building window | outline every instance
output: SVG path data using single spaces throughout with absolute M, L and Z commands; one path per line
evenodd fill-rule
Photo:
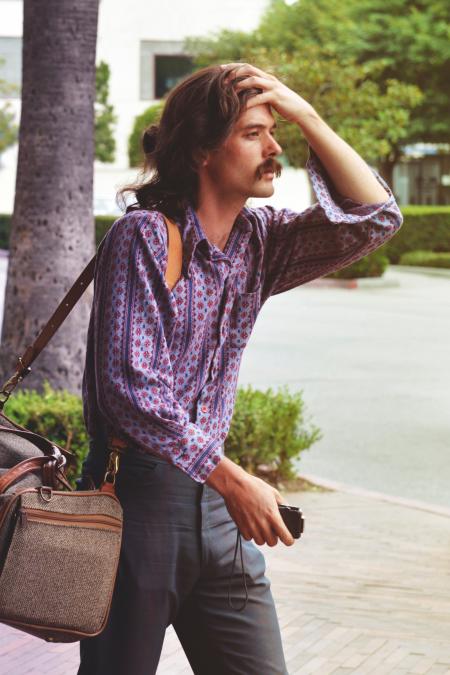
M 183 41 L 142 41 L 140 52 L 141 63 L 140 76 L 140 100 L 154 100 L 162 98 L 177 82 L 193 70 L 193 66 L 191 58 L 183 52 Z
M 0 98 L 20 98 L 20 91 L 22 72 L 22 39 L 17 37 L 0 37 L 0 80 L 7 85 L 13 85 L 16 87 L 15 91 L 9 93 L 0 88 Z
M 155 55 L 154 59 L 155 67 L 155 98 L 160 99 L 184 77 L 192 71 L 192 62 L 190 58 L 184 55 Z

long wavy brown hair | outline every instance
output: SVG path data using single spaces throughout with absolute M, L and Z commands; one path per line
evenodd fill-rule
M 127 210 L 141 208 L 158 210 L 175 219 L 182 216 L 188 203 L 197 208 L 199 165 L 207 152 L 217 149 L 226 139 L 250 97 L 262 91 L 258 89 L 247 89 L 236 92 L 234 85 L 242 78 L 229 78 L 234 68 L 224 68 L 220 66 L 211 66 L 193 73 L 177 85 L 168 95 L 159 124 L 152 125 L 143 131 L 142 146 L 145 160 L 138 180 L 121 188 L 117 195 L 119 206 L 125 208 L 127 195 L 134 195 L 136 202 L 128 206 Z

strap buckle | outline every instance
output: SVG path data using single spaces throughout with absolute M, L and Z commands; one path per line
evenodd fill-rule
M 117 450 L 113 450 L 110 454 L 107 469 L 104 478 L 104 483 L 110 483 L 113 485 L 115 485 L 116 476 L 119 469 L 119 462 L 120 454 Z
M 16 372 L 7 380 L 0 391 L 0 410 L 2 410 L 5 404 L 8 400 L 15 387 L 31 372 L 31 367 L 23 365 L 22 357 L 18 357 L 18 364 Z

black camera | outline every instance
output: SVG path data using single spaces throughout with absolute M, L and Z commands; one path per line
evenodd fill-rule
M 298 507 L 288 505 L 278 504 L 279 510 L 285 524 L 288 529 L 293 537 L 299 539 L 304 530 L 304 520 L 302 512 Z

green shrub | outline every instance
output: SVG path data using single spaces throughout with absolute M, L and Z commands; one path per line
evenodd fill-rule
M 330 278 L 343 279 L 348 279 L 368 277 L 378 277 L 382 276 L 389 263 L 389 260 L 385 254 L 384 246 L 383 249 L 379 249 L 346 267 L 336 272 L 326 275 Z
M 225 442 L 225 453 L 246 470 L 274 483 L 296 476 L 293 461 L 299 457 L 302 451 L 308 448 L 321 437 L 319 429 L 313 426 L 308 431 L 304 426 L 303 403 L 301 393 L 289 393 L 286 387 L 276 392 L 253 390 L 251 386 L 237 389 L 236 404 L 229 434 Z M 47 438 L 74 454 L 75 461 L 67 470 L 67 475 L 72 485 L 81 471 L 81 466 L 88 449 L 88 440 L 83 418 L 81 398 L 66 391 L 56 391 L 45 381 L 42 393 L 31 390 L 19 391 L 11 397 L 5 407 L 5 414 L 26 428 Z
M 10 418 L 26 428 L 47 438 L 59 446 L 73 453 L 75 462 L 71 466 L 66 466 L 66 474 L 71 484 L 75 486 L 74 479 L 80 474 L 82 462 L 87 452 L 88 440 L 83 418 L 82 402 L 79 397 L 66 391 L 56 391 L 45 381 L 42 393 L 31 390 L 23 390 L 13 394 L 5 406 L 5 413 Z
M 402 254 L 410 251 L 423 250 L 438 252 L 450 252 L 450 206 L 405 206 L 401 209 L 404 218 L 404 222 L 398 233 L 383 246 L 383 251 L 388 257 L 391 263 L 398 264 Z
M 450 252 L 446 252 L 438 253 L 430 251 L 420 250 L 419 250 L 406 253 L 401 256 L 399 263 L 401 265 L 421 266 L 428 267 L 445 268 L 450 269 Z
M 11 225 L 11 215 L 7 214 L 0 214 L 0 249 L 9 249 L 9 240 Z
M 295 477 L 293 461 L 299 457 L 302 451 L 308 448 L 321 437 L 319 428 L 313 427 L 309 430 L 304 428 L 303 402 L 301 393 L 290 393 L 285 387 L 275 392 L 271 389 L 260 391 L 250 387 L 238 387 L 235 408 L 229 433 L 225 443 L 225 454 L 247 471 L 276 483 L 281 480 Z
M 404 218 L 404 222 L 399 232 L 382 247 L 383 254 L 388 258 L 391 263 L 397 264 L 402 254 L 410 251 L 423 250 L 438 252 L 450 252 L 450 206 L 406 206 L 401 208 Z M 8 249 L 11 223 L 11 214 L 0 214 L 0 248 Z M 97 216 L 95 220 L 96 224 L 96 239 L 98 244 L 102 237 L 116 217 Z M 141 123 L 136 121 L 135 126 L 137 135 L 132 143 L 130 138 L 130 144 L 136 149 L 132 151 L 140 153 L 140 135 L 147 125 L 145 120 Z M 347 273 L 355 276 L 373 276 L 358 270 L 358 275 L 351 268 Z M 157 115 L 153 112 L 148 122 L 150 124 L 156 120 Z M 139 158 L 132 161 L 139 165 Z M 368 263 L 369 269 L 373 263 Z
M 115 221 L 119 216 L 96 216 L 95 221 L 95 227 L 96 245 L 98 246 L 101 241 L 106 233 L 110 228 Z
M 144 159 L 141 147 L 141 140 L 144 130 L 151 125 L 158 122 L 164 106 L 164 102 L 160 102 L 149 107 L 140 115 L 135 118 L 133 128 L 128 141 L 128 154 L 130 167 L 136 167 L 141 165 Z

